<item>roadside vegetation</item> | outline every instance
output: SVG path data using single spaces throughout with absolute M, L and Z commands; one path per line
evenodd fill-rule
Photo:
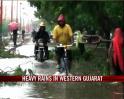
M 86 45 L 85 47 L 86 51 L 82 54 L 80 52 L 78 48 L 74 46 L 71 50 L 72 50 L 72 66 L 71 70 L 72 74 L 77 75 L 111 75 L 108 73 L 110 73 L 109 69 L 111 68 L 108 66 L 107 59 L 107 51 L 104 44 L 100 44 L 98 47 L 98 48 L 93 47 L 93 48 L 89 46 Z M 56 56 L 54 52 L 52 50 L 50 53 L 50 59 L 55 60 L 57 59 L 55 58 Z
M 72 66 L 72 74 L 79 75 L 109 75 L 109 71 L 110 72 L 108 68 L 109 68 L 107 62 L 106 52 L 105 49 L 99 48 L 93 51 L 93 49 L 89 49 L 85 52 L 84 52 L 82 56 L 79 52 L 80 51 L 75 51 L 79 49 L 77 49 L 73 50 L 76 52 L 72 54 L 76 54 L 72 56 L 74 56 Z
M 5 51 L 5 49 L 0 49 L 0 58 L 21 58 L 25 57 L 25 56 L 17 54 L 16 55 L 14 51 L 10 52 L 11 51 Z
M 26 71 L 27 72 L 25 69 L 24 72 L 20 66 L 19 66 L 14 69 L 9 71 L 5 71 L 0 69 L 0 76 L 19 76 L 26 75 Z

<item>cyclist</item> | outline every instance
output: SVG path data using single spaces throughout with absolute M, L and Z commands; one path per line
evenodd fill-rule
M 60 15 L 57 20 L 58 24 L 58 25 L 55 26 L 53 30 L 53 38 L 56 44 L 61 44 L 66 45 L 72 43 L 72 36 L 73 38 L 72 30 L 69 24 L 66 24 L 65 18 L 63 14 L 60 14 Z M 60 67 L 61 69 L 60 64 L 60 60 L 64 52 L 64 49 L 62 48 L 56 48 L 57 62 L 58 63 L 57 67 L 60 72 Z M 69 68 L 68 66 L 70 72 L 72 58 L 71 51 L 72 50 L 67 50 L 67 54 L 69 61 L 70 59 Z
M 37 33 L 36 32 L 35 40 L 36 42 L 34 51 L 35 55 L 35 59 L 37 59 L 36 55 L 37 57 L 37 51 L 35 50 L 39 50 L 38 49 L 39 44 L 38 46 L 38 40 L 41 39 L 43 40 L 43 44 L 44 46 L 47 59 L 49 58 L 49 55 L 47 43 L 49 42 L 50 38 L 48 33 L 45 29 L 46 27 L 44 22 L 41 22 L 40 25 L 40 27 Z

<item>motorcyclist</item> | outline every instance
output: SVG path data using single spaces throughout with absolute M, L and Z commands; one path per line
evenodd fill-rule
M 53 30 L 53 38 L 55 43 L 57 44 L 61 44 L 66 45 L 72 43 L 72 36 L 73 38 L 72 30 L 69 24 L 66 24 L 65 18 L 63 14 L 62 14 L 58 17 L 57 21 L 58 23 L 59 24 L 55 26 Z M 61 69 L 60 64 L 60 60 L 63 55 L 64 51 L 64 49 L 62 48 L 56 48 L 57 62 L 58 63 L 57 67 L 60 72 L 60 67 Z M 70 71 L 72 58 L 71 51 L 72 50 L 67 50 L 67 52 L 68 56 L 67 54 L 69 61 L 70 59 L 70 63 L 68 69 L 69 67 L 69 71 Z
M 47 59 L 49 58 L 48 46 L 47 43 L 49 42 L 50 38 L 48 32 L 44 29 L 46 29 L 45 23 L 43 22 L 41 22 L 40 25 L 40 27 L 37 33 L 36 32 L 35 41 L 36 41 L 34 53 L 35 55 L 35 59 L 37 59 L 36 55 L 37 56 L 38 45 L 39 47 L 38 40 L 41 39 L 42 39 L 44 48 L 45 48 L 45 51 Z
M 32 39 L 32 41 L 35 42 L 35 40 L 36 32 L 34 28 L 31 35 Z

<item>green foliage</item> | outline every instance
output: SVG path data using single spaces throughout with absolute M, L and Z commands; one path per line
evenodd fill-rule
M 56 56 L 54 52 L 53 51 L 49 51 L 49 59 L 55 59 L 55 55 Z
M 4 47 L 8 45 L 9 41 L 4 39 L 3 41 Z
M 74 47 L 70 50 L 72 50 L 72 54 L 73 58 L 72 56 L 73 60 L 79 60 L 79 57 L 81 57 L 81 55 L 78 48 Z
M 8 28 L 9 20 L 3 20 L 2 27 L 2 34 L 3 36 L 7 36 L 8 30 Z
M 91 59 L 93 55 L 92 50 L 89 50 L 85 51 L 82 55 L 80 52 L 78 48 L 74 47 L 70 50 L 72 50 L 72 54 L 73 58 L 72 56 L 73 60 L 80 61 L 84 60 L 87 61 L 91 60 Z
M 89 51 L 84 52 L 83 57 L 85 60 L 86 61 L 92 60 L 91 59 L 93 55 L 93 52 L 89 50 Z
M 72 54 L 72 59 L 75 61 L 85 60 L 86 61 L 91 60 L 91 59 L 93 55 L 92 50 L 88 50 L 82 54 L 80 52 L 78 48 L 77 47 L 73 47 L 71 48 Z M 57 59 L 55 58 L 56 56 L 55 51 L 49 51 L 49 59 Z
M 36 1 L 32 0 L 27 0 L 30 2 L 31 6 L 35 6 L 37 9 L 37 11 L 35 13 L 36 17 L 37 17 L 40 19 L 46 19 L 49 24 L 51 28 L 55 25 L 56 21 L 57 18 L 60 13 L 62 13 L 65 15 L 67 22 L 68 23 L 72 26 L 73 30 L 77 30 L 81 28 L 85 27 L 89 30 L 87 31 L 90 32 L 90 28 L 92 28 L 95 30 L 99 30 L 100 33 L 98 34 L 103 35 L 107 38 L 105 39 L 109 39 L 109 35 L 110 31 L 112 31 L 116 25 L 119 25 L 124 26 L 124 22 L 123 24 L 124 18 L 124 13 L 123 15 L 124 7 L 124 2 L 122 1 L 113 1 L 109 0 L 105 1 L 81 1 L 63 0 L 62 1 L 60 0 L 56 1 L 52 0 L 53 1 L 47 0 L 40 0 Z
M 7 76 L 10 75 L 6 72 L 0 72 L 0 76 Z
M 0 57 L 5 58 L 9 58 L 14 57 L 14 54 L 10 54 L 9 51 L 4 51 L 4 49 L 0 49 Z
M 78 50 L 78 49 L 75 48 L 75 50 L 73 50 L 73 55 L 76 55 L 74 56 L 73 56 L 72 71 L 71 69 L 72 74 L 74 73 L 76 75 L 110 75 L 110 68 L 107 63 L 106 60 L 106 50 L 104 48 L 100 49 L 96 49 L 94 52 L 93 49 L 90 48 L 86 50 L 86 52 L 82 55 L 81 56 Z
M 19 76 L 26 75 L 26 72 L 28 71 L 24 70 L 24 72 L 20 66 L 19 66 L 14 69 L 16 70 L 12 70 L 15 72 L 11 74 L 8 72 L 1 71 L 0 74 L 0 76 Z
M 10 51 L 5 51 L 4 49 L 0 49 L 0 57 L 3 58 L 8 58 L 21 57 L 19 58 L 23 57 L 25 57 L 21 55 L 17 55 L 13 53 L 8 52 Z
M 18 76 L 25 75 L 25 70 L 24 72 L 20 66 L 19 66 L 15 69 L 15 73 L 14 71 L 13 75 Z

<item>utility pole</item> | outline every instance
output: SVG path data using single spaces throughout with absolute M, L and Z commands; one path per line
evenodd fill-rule
M 22 3 L 20 1 L 20 31 L 21 29 L 21 7 Z
M 3 0 L 0 0 L 0 45 L 3 45 L 2 40 L 2 25 L 3 21 L 2 23 L 3 10 Z M 3 46 L 0 46 L 1 49 Z
M 11 2 L 11 23 L 13 20 L 13 0 Z
M 18 24 L 18 0 L 17 0 L 17 4 L 16 13 L 16 21 Z
M 25 31 L 24 20 L 25 11 L 24 13 L 25 8 L 23 6 L 22 11 L 23 9 L 22 13 L 23 11 L 22 15 L 23 13 L 22 22 L 22 27 Z
M 6 14 L 7 9 L 7 5 L 5 5 L 4 13 L 5 11 L 4 16 L 4 18 L 2 19 L 6 20 L 7 12 Z

